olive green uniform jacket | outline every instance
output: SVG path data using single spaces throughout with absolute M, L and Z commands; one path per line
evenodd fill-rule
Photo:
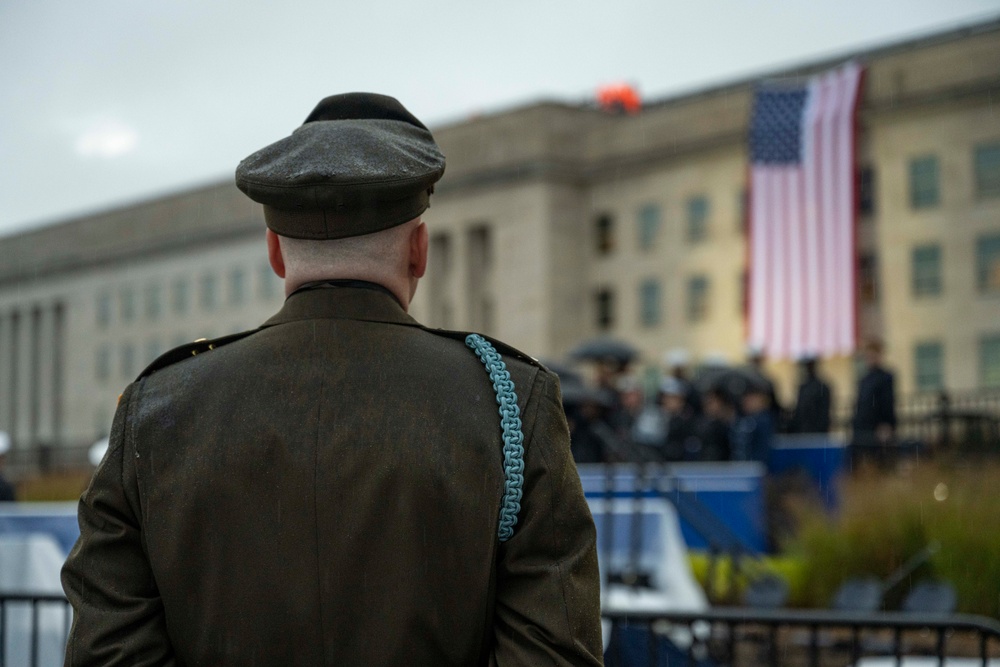
M 173 351 L 156 362 L 120 397 L 107 454 L 78 506 L 81 535 L 65 565 L 61 578 L 76 613 L 67 648 L 66 665 L 596 665 L 601 663 L 599 588 L 594 525 L 572 460 L 556 375 L 512 349 L 497 343 L 515 384 L 524 430 L 525 475 L 519 520 L 512 539 L 501 544 L 496 534 L 504 481 L 501 429 L 494 391 L 486 369 L 458 335 L 421 327 L 386 293 L 372 289 L 338 287 L 294 293 L 279 313 L 253 333 Z

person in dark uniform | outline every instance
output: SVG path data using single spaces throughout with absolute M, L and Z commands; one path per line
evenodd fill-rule
M 828 433 L 830 429 L 832 406 L 832 393 L 829 385 L 820 378 L 817 370 L 818 360 L 813 356 L 807 356 L 802 359 L 800 363 L 802 378 L 798 391 L 796 403 L 791 420 L 790 431 L 797 433 Z
M 16 492 L 14 487 L 6 478 L 3 474 L 3 468 L 6 461 L 6 456 L 10 449 L 10 436 L 5 432 L 0 431 L 0 502 L 16 502 Z
M 858 382 L 853 422 L 852 461 L 869 456 L 874 457 L 878 462 L 885 463 L 889 457 L 889 449 L 894 439 L 897 422 L 895 408 L 894 378 L 892 373 L 883 367 L 883 347 L 880 340 L 871 340 L 865 347 L 866 372 Z
M 777 432 L 781 431 L 784 424 L 785 412 L 777 396 L 775 383 L 765 370 L 766 356 L 763 348 L 756 345 L 749 345 L 747 352 L 747 358 L 750 369 L 758 376 L 759 382 L 763 384 L 767 394 L 773 430 Z
M 324 99 L 292 135 L 253 154 L 237 168 L 237 186 L 264 207 L 270 265 L 285 280 L 286 302 L 260 329 L 174 349 L 158 359 L 120 396 L 108 451 L 78 505 L 81 534 L 63 569 L 63 585 L 75 613 L 66 653 L 66 665 L 600 665 L 602 650 L 595 529 L 572 458 L 557 377 L 537 362 L 499 341 L 423 327 L 406 312 L 427 264 L 428 232 L 421 218 L 445 163 L 428 129 L 392 97 L 351 93 Z

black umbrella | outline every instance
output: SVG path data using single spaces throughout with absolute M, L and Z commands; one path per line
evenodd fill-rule
M 714 366 L 700 369 L 694 379 L 694 387 L 701 392 L 716 390 L 722 390 L 732 397 L 737 398 L 745 394 L 749 389 L 753 388 L 766 390 L 768 386 L 767 380 L 758 372 L 754 369 L 749 367 L 720 367 Z
M 623 365 L 627 364 L 639 356 L 639 351 L 626 342 L 608 337 L 602 337 L 582 342 L 569 354 L 574 359 L 598 361 L 612 360 Z
M 557 362 L 552 362 L 544 359 L 540 360 L 543 365 L 558 376 L 562 385 L 573 382 L 583 384 L 583 379 L 581 375 L 569 366 L 563 363 Z

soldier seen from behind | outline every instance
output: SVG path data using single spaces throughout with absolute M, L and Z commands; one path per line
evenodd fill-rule
M 406 312 L 427 266 L 428 230 L 421 218 L 445 161 L 427 128 L 395 99 L 371 93 L 325 98 L 293 134 L 249 156 L 237 169 L 237 186 L 264 207 L 269 264 L 285 280 L 286 304 L 259 329 L 177 348 L 155 361 L 120 397 L 107 453 L 79 504 L 80 537 L 63 568 L 63 584 L 75 613 L 66 653 L 66 665 L 600 665 L 602 650 L 595 530 L 572 458 L 557 376 L 529 357 L 495 340 L 423 327 Z

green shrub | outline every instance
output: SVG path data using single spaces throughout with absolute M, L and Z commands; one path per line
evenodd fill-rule
M 938 543 L 938 551 L 922 566 L 886 596 L 890 609 L 896 606 L 912 584 L 929 576 L 950 582 L 958 593 L 959 611 L 1000 617 L 1000 467 L 995 464 L 959 467 L 946 467 L 923 464 L 903 468 L 895 474 L 864 472 L 845 480 L 842 491 L 843 505 L 834 519 L 813 508 L 803 512 L 799 533 L 787 546 L 786 552 L 803 563 L 802 585 L 793 592 L 793 603 L 805 606 L 827 606 L 837 588 L 848 576 L 875 575 L 883 580 L 929 544 Z

